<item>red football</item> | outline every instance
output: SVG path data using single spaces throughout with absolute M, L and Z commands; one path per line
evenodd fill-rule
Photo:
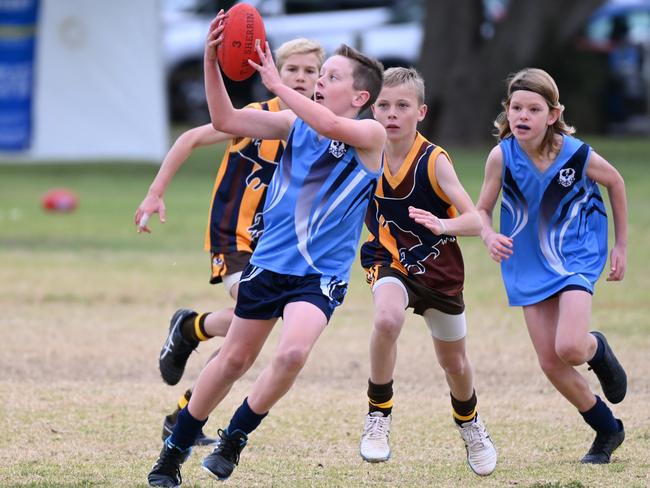
M 46 211 L 55 212 L 72 212 L 78 207 L 78 199 L 75 193 L 70 190 L 63 188 L 59 188 L 50 190 L 43 195 L 41 201 L 42 206 Z
M 262 18 L 256 8 L 246 3 L 240 3 L 228 9 L 223 34 L 224 38 L 218 49 L 218 60 L 224 74 L 233 81 L 241 81 L 250 77 L 256 71 L 248 63 L 249 58 L 258 64 L 260 60 L 255 48 L 259 44 L 264 51 L 266 41 L 265 30 Z

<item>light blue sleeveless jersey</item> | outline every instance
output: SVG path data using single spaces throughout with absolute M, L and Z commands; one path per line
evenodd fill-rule
M 502 195 L 500 233 L 513 238 L 513 255 L 501 263 L 502 274 L 509 302 L 513 306 L 531 305 L 544 300 L 569 285 L 580 285 L 593 292 L 593 287 L 605 265 L 607 257 L 607 215 L 597 184 L 585 175 L 591 148 L 576 138 L 564 136 L 561 151 L 552 165 L 543 173 L 536 168 L 513 136 L 500 142 L 503 158 Z
M 317 133 L 299 118 L 295 120 L 281 160 L 268 189 L 263 215 L 264 231 L 251 259 L 252 264 L 278 273 L 301 276 L 316 273 L 348 282 L 351 265 L 356 253 L 366 210 L 375 190 L 381 170 L 373 174 L 360 161 L 355 150 L 341 142 L 319 137 Z

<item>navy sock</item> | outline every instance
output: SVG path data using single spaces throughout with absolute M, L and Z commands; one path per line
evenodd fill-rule
M 263 419 L 268 415 L 268 412 L 261 414 L 255 413 L 250 407 L 246 397 L 241 406 L 236 411 L 231 419 L 229 426 L 227 428 L 227 432 L 231 433 L 239 429 L 248 435 L 258 427 Z
M 592 408 L 585 412 L 580 412 L 580 413 L 587 424 L 591 426 L 596 432 L 608 432 L 606 433 L 617 432 L 620 430 L 619 422 L 615 418 L 612 412 L 606 404 L 601 400 L 599 396 L 596 396 L 596 403 Z
M 604 351 L 605 349 L 604 344 L 601 338 L 596 335 L 594 337 L 596 338 L 597 342 L 597 347 L 596 351 L 594 355 L 588 362 L 589 365 L 597 364 L 601 362 L 603 360 L 604 356 Z
M 196 419 L 189 413 L 187 406 L 178 413 L 176 424 L 169 440 L 175 446 L 181 450 L 185 450 L 193 445 L 200 431 L 207 421 L 207 417 L 204 421 Z

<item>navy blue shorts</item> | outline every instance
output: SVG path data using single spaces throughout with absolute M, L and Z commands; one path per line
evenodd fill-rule
M 576 290 L 584 291 L 592 295 L 593 295 L 593 292 L 587 288 L 583 286 L 575 284 L 571 284 L 562 288 L 562 289 L 541 301 L 544 301 L 552 299 L 557 297 L 562 293 L 567 291 Z
M 246 319 L 266 320 L 283 316 L 284 307 L 291 302 L 307 302 L 313 304 L 325 314 L 328 322 L 336 307 L 342 303 L 347 291 L 347 283 L 334 277 L 328 277 L 318 274 L 300 276 L 281 274 L 249 264 L 244 270 L 239 283 L 238 298 L 234 313 L 239 317 Z

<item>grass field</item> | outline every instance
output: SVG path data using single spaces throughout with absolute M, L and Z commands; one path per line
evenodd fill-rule
M 160 226 L 154 216 L 152 235 L 137 235 L 131 219 L 157 169 L 151 165 L 117 164 L 0 166 L 0 433 L 0 486 L 145 486 L 147 473 L 159 453 L 161 421 L 221 340 L 202 345 L 189 362 L 186 376 L 176 388 L 164 385 L 158 375 L 157 358 L 172 312 L 181 307 L 211 310 L 231 305 L 223 288 L 208 285 L 208 258 L 202 247 L 207 206 L 218 159 L 214 149 L 199 150 L 177 177 L 167 195 L 168 223 Z M 422 321 L 410 314 L 399 344 L 391 461 L 374 466 L 360 461 L 358 443 L 365 410 L 372 303 L 359 266 L 355 263 L 350 292 L 317 346 L 296 385 L 252 436 L 241 463 L 226 486 L 241 487 L 476 487 L 650 487 L 650 425 L 646 407 L 650 402 L 650 380 L 646 373 L 650 343 L 650 272 L 650 176 L 647 169 L 650 142 L 637 140 L 612 141 L 587 138 L 626 177 L 630 219 L 629 268 L 624 283 L 599 283 L 593 313 L 593 327 L 605 331 L 627 369 L 630 381 L 627 399 L 613 410 L 625 421 L 627 438 L 608 466 L 584 466 L 577 463 L 594 438 L 575 410 L 547 383 L 537 364 L 519 309 L 508 309 L 498 270 L 476 238 L 461 239 L 466 263 L 470 354 L 475 367 L 479 407 L 500 453 L 499 464 L 493 476 L 479 479 L 467 468 L 463 444 L 452 425 L 448 391 Z M 225 424 L 272 351 L 275 334 L 257 363 L 210 418 L 205 430 L 212 435 Z M 486 151 L 450 149 L 460 175 L 473 198 L 477 199 Z M 39 197 L 51 187 L 67 186 L 79 194 L 81 205 L 74 214 L 48 215 L 39 208 Z M 184 486 L 209 486 L 217 484 L 203 475 L 198 464 L 209 448 L 198 448 L 183 468 Z M 595 376 L 583 368 L 591 384 L 600 393 Z

